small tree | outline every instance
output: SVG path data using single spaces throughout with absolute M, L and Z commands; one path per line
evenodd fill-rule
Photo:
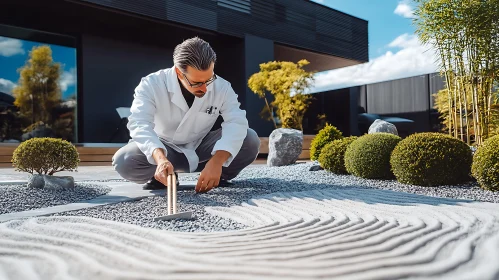
M 78 152 L 75 146 L 69 142 L 65 140 L 54 138 L 42 137 L 40 138 L 34 138 L 24 141 L 15 149 L 11 160 L 16 171 L 28 172 L 29 173 L 34 174 L 35 172 L 39 174 L 52 175 L 57 172 L 66 171 L 76 171 L 80 161 Z
M 54 63 L 52 57 L 52 52 L 49 46 L 34 47 L 30 52 L 29 58 L 25 65 L 19 69 L 20 75 L 18 85 L 12 90 L 15 98 L 14 106 L 19 107 L 21 114 L 25 116 L 34 123 L 38 122 L 51 123 L 51 110 L 60 102 L 61 96 L 61 91 L 58 83 L 61 68 L 59 63 Z
M 251 90 L 261 98 L 265 98 L 266 107 L 264 111 L 268 112 L 274 123 L 276 129 L 277 125 L 273 117 L 275 112 L 281 121 L 283 128 L 290 128 L 303 130 L 302 123 L 304 115 L 310 104 L 311 96 L 303 93 L 314 83 L 313 72 L 304 71 L 303 67 L 310 63 L 306 60 L 301 60 L 296 63 L 284 61 L 276 61 L 260 64 L 260 71 L 252 75 L 248 81 L 248 85 Z M 270 92 L 275 99 L 269 104 L 266 96 L 266 92 Z

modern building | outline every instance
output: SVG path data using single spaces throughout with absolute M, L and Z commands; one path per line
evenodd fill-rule
M 260 69 L 258 64 L 274 60 L 293 61 L 304 59 L 311 61 L 308 70 L 322 71 L 368 62 L 368 22 L 308 0 L 43 0 L 2 0 L 0 12 L 0 36 L 4 37 L 68 47 L 75 50 L 75 94 L 76 98 L 75 143 L 109 143 L 120 121 L 116 108 L 130 106 L 133 98 L 133 92 L 142 77 L 152 72 L 172 66 L 173 48 L 185 39 L 198 36 L 208 41 L 218 54 L 218 62 L 215 69 L 216 73 L 231 82 L 248 117 L 250 125 L 262 137 L 268 136 L 273 128 L 273 123 L 262 119 L 259 114 L 264 105 L 264 101 L 251 92 L 247 85 L 248 78 Z
M 435 94 L 446 87 L 444 78 L 438 73 L 431 73 L 422 75 L 350 87 L 320 92 L 313 94 L 314 99 L 304 118 L 303 128 L 305 134 L 316 134 L 316 128 L 320 123 L 316 116 L 324 113 L 328 122 L 335 126 L 346 136 L 353 135 L 357 136 L 366 133 L 370 125 L 377 118 L 392 122 L 399 128 L 401 136 L 406 136 L 411 133 L 437 131 L 441 130 L 441 122 L 435 106 Z

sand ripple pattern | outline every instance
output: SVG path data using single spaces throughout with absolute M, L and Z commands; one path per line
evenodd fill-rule
M 189 233 L 169 232 L 109 221 L 82 217 L 41 217 L 0 224 L 0 279 L 319 279 L 499 279 L 499 209 L 498 204 L 442 199 L 388 191 L 352 188 L 354 189 L 315 190 L 293 193 L 277 193 L 253 199 L 239 206 L 209 208 L 209 213 L 233 219 L 252 227 L 248 229 L 229 232 L 207 233 Z

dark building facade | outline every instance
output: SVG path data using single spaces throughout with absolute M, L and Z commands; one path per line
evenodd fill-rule
M 322 71 L 368 62 L 368 22 L 307 0 L 80 0 L 49 0 L 39 1 L 3 0 L 0 12 L 0 36 L 60 45 L 75 48 L 77 59 L 77 143 L 100 143 L 113 142 L 112 137 L 120 120 L 115 108 L 130 106 L 133 99 L 133 92 L 142 77 L 150 73 L 173 65 L 172 56 L 174 47 L 185 39 L 198 36 L 208 41 L 217 53 L 218 59 L 214 72 L 231 82 L 247 115 L 251 127 L 264 137 L 269 135 L 273 128 L 272 123 L 260 118 L 259 114 L 264 105 L 264 101 L 251 92 L 247 85 L 248 78 L 259 69 L 259 63 L 275 60 L 297 61 L 304 58 L 311 62 L 307 70 Z

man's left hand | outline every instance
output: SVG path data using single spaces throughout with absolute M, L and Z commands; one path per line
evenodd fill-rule
M 230 155 L 227 151 L 223 151 L 219 150 L 215 154 L 207 163 L 201 173 L 196 186 L 195 191 L 198 192 L 207 192 L 213 188 L 218 186 L 219 184 L 222 173 L 222 167 L 224 162 L 228 159 Z
M 207 192 L 213 188 L 217 186 L 218 186 L 222 172 L 222 164 L 217 164 L 214 160 L 209 160 L 205 167 L 200 174 L 197 185 L 196 186 L 196 192 Z

